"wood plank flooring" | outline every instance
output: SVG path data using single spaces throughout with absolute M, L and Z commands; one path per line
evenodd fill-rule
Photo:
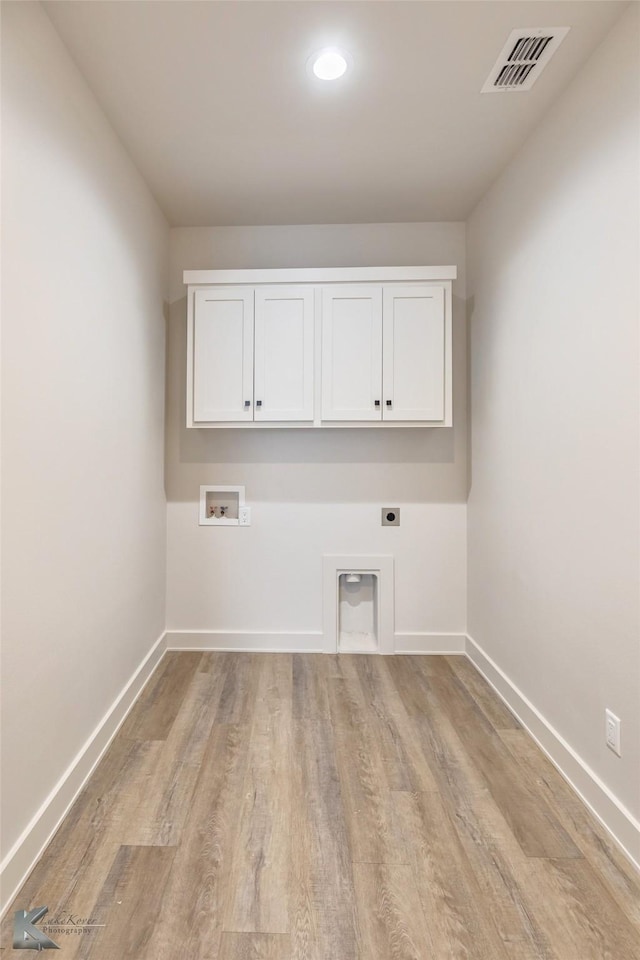
M 636 960 L 640 955 L 640 879 L 572 791 L 467 660 L 461 657 L 401 657 L 210 653 L 167 653 L 109 750 L 16 899 L 2 926 L 1 951 L 11 956 L 13 910 L 48 905 L 48 919 L 80 918 L 101 925 L 78 929 L 64 923 L 47 931 L 71 960 L 369 960 Z

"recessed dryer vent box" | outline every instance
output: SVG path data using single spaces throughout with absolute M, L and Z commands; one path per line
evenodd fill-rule
M 245 505 L 245 486 L 225 485 L 215 486 L 200 486 L 200 502 L 199 525 L 235 526 L 239 525 L 239 509 Z

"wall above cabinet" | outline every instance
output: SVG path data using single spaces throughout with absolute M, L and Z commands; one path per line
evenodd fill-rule
M 193 428 L 393 427 L 452 426 L 452 283 L 457 267 L 440 267 L 397 267 L 184 271 L 184 281 L 188 285 L 187 426 Z

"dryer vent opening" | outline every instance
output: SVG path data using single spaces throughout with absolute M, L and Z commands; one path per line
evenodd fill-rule
M 338 591 L 338 651 L 345 653 L 374 653 L 378 651 L 378 575 L 371 573 L 355 572 L 343 573 L 339 576 Z

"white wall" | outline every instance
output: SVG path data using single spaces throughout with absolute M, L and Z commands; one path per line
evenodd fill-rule
M 468 225 L 469 291 L 471 308 L 472 480 L 468 511 L 469 557 L 469 632 L 627 810 L 640 815 L 639 482 L 638 303 L 638 8 L 634 3 L 474 212 Z M 604 746 L 605 706 L 623 719 L 621 759 Z
M 3 825 L 3 855 L 11 848 L 165 627 L 165 501 L 163 489 L 164 343 L 163 293 L 167 277 L 168 226 L 38 3 L 4 3 L 2 13 L 3 104 L 2 481 Z
M 322 591 L 322 554 L 395 556 L 395 634 L 426 634 L 421 645 L 438 650 L 448 649 L 447 641 L 459 650 L 465 633 L 466 510 L 464 504 L 402 504 L 400 528 L 381 526 L 380 504 L 301 503 L 262 501 L 252 503 L 252 526 L 246 528 L 197 526 L 197 503 L 169 503 L 168 604 L 168 630 L 262 633 L 274 634 L 260 643 L 272 648 L 287 643 L 278 634 L 302 635 L 301 643 L 321 650 L 319 636 L 323 628 Z M 403 635 L 397 639 L 398 649 L 408 649 L 411 644 Z M 442 634 L 457 634 L 457 640 L 443 641 Z M 185 644 L 198 643 L 198 638 L 182 638 Z
M 467 491 L 465 264 L 465 227 L 457 223 L 435 223 L 173 229 L 171 233 L 171 309 L 168 349 L 166 484 L 168 500 L 168 626 L 171 630 L 320 632 L 322 628 L 322 553 L 394 553 L 396 557 L 396 630 L 440 634 L 465 632 L 465 504 Z M 186 301 L 182 270 L 200 268 L 392 265 L 457 264 L 459 276 L 454 285 L 454 429 L 242 431 L 185 429 Z M 199 484 L 243 483 L 254 511 L 252 529 L 197 528 Z M 401 530 L 380 527 L 381 506 L 403 506 Z

